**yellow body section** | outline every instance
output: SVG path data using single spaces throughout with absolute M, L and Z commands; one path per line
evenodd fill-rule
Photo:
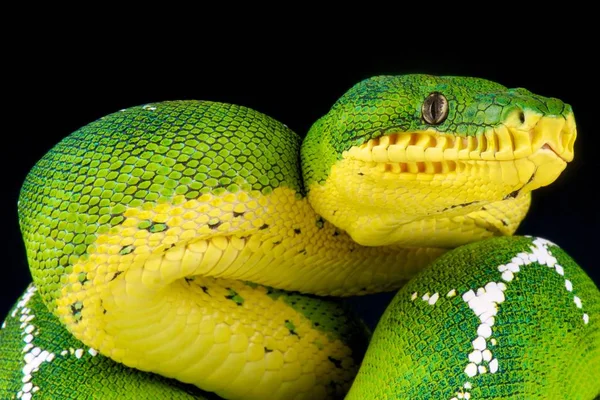
M 334 335 L 315 328 L 310 320 L 279 298 L 272 298 L 264 286 L 248 285 L 245 281 L 287 289 L 325 294 L 347 295 L 397 288 L 417 271 L 442 253 L 441 249 L 420 248 L 400 250 L 392 247 L 381 249 L 357 245 L 349 237 L 316 215 L 305 199 L 299 199 L 291 189 L 280 188 L 267 195 L 240 193 L 217 197 L 208 194 L 190 202 L 177 197 L 173 203 L 126 211 L 124 223 L 97 237 L 93 251 L 74 265 L 57 301 L 59 316 L 75 336 L 101 353 L 129 366 L 158 373 L 214 391 L 227 398 L 290 399 L 326 398 L 347 391 L 357 368 L 349 347 Z M 154 233 L 140 227 L 159 224 L 166 229 Z

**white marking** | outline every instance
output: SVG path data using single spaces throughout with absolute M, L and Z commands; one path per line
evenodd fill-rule
M 436 293 L 430 297 L 428 301 L 429 305 L 434 305 L 437 301 L 439 299 L 439 295 L 436 291 Z
M 496 359 L 492 359 L 489 364 L 490 372 L 492 373 L 496 373 L 498 370 L 498 360 Z
M 502 274 L 502 279 L 507 282 L 511 282 L 514 278 L 514 274 L 510 271 L 504 271 Z
M 479 367 L 478 365 L 478 370 L 479 374 L 483 374 L 487 373 L 487 368 L 485 366 L 481 365 Z
M 589 318 L 588 314 L 584 313 L 583 316 L 584 323 L 587 324 L 589 323 Z
M 467 382 L 462 386 L 466 389 L 471 389 L 472 387 L 471 383 L 469 382 Z
M 480 337 L 487 338 L 488 338 L 492 335 L 492 331 L 491 326 L 486 323 L 484 323 L 478 326 L 477 332 Z
M 17 394 L 17 399 L 26 400 L 32 400 L 32 394 L 40 390 L 39 386 L 34 386 L 33 381 L 33 376 L 39 369 L 43 363 L 52 362 L 57 355 L 34 345 L 35 339 L 40 333 L 39 329 L 33 324 L 29 323 L 36 317 L 31 313 L 31 309 L 26 306 L 31 298 L 37 290 L 34 285 L 30 285 L 17 304 L 11 314 L 11 317 L 16 318 L 20 313 L 19 319 L 22 339 L 25 344 L 22 349 L 24 365 L 22 369 L 22 380 L 23 385 Z M 75 354 L 77 358 L 81 358 L 85 352 L 81 348 L 76 350 L 72 349 L 61 351 L 61 355 Z M 98 353 L 95 349 L 89 348 L 88 353 L 93 356 Z
M 447 297 L 451 298 L 452 297 L 456 296 L 457 293 L 455 289 L 451 289 L 453 290 L 450 290 L 446 296 Z
M 466 375 L 470 377 L 475 377 L 473 376 L 477 375 L 477 365 L 473 363 L 469 363 L 465 369 L 464 371 Z
M 427 293 L 423 295 L 422 298 L 423 301 L 428 301 L 430 297 L 430 295 L 431 294 Z
M 490 362 L 492 358 L 492 354 L 490 350 L 488 349 L 487 349 L 482 352 L 483 361 L 484 360 Z
M 482 351 L 486 349 L 486 342 L 484 338 L 480 336 L 478 336 L 472 343 L 474 349 Z
M 464 294 L 463 295 L 462 297 L 465 302 L 470 302 L 468 301 L 475 297 L 475 294 L 473 290 L 470 290 Z
M 493 337 L 490 341 L 490 343 L 494 346 L 497 344 L 497 340 L 494 338 Z
M 89 348 L 88 351 L 88 353 L 92 356 L 96 356 L 98 353 L 98 351 L 93 348 Z
M 483 358 L 482 356 L 482 352 L 478 350 L 474 350 L 474 351 L 470 353 L 468 357 L 470 362 L 477 364 L 480 364 Z
M 563 267 L 557 264 L 556 263 L 555 269 L 556 271 L 559 275 L 564 276 L 564 271 Z
M 565 282 L 565 287 L 567 291 L 572 292 L 573 288 L 572 282 L 570 280 L 566 279 Z
M 411 301 L 413 301 L 418 297 L 418 293 L 416 292 L 414 292 L 411 297 Z
M 581 299 L 577 296 L 573 296 L 575 297 L 573 298 L 575 305 L 576 303 L 577 308 L 582 308 L 582 303 Z

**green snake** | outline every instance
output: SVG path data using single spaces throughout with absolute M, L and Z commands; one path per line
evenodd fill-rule
M 125 109 L 92 122 L 62 140 L 33 167 L 22 188 L 17 209 L 33 282 L 11 311 L 0 329 L 0 399 L 340 399 L 591 399 L 600 394 L 600 291 L 582 269 L 556 245 L 541 238 L 511 237 L 528 210 L 532 190 L 552 183 L 572 159 L 576 128 L 571 107 L 561 101 L 477 78 L 408 75 L 372 77 L 352 87 L 301 139 L 286 126 L 265 115 L 242 106 L 205 101 L 169 101 Z M 343 303 L 329 296 L 350 296 L 400 289 L 372 335 Z

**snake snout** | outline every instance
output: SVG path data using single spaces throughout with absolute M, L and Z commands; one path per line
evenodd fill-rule
M 573 114 L 570 114 L 566 117 L 542 117 L 530 133 L 532 137 L 532 148 L 544 151 L 550 150 L 559 158 L 566 162 L 572 161 L 574 157 L 574 144 L 577 136 L 576 127 Z

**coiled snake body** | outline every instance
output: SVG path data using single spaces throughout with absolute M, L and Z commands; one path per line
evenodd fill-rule
M 572 109 L 562 102 L 481 79 L 410 75 L 371 78 L 354 86 L 311 129 L 303 141 L 283 124 L 246 107 L 203 101 L 173 101 L 130 108 L 101 118 L 64 139 L 35 165 L 24 183 L 19 202 L 19 218 L 34 282 L 9 314 L 0 335 L 0 398 L 135 398 L 322 399 L 342 398 L 355 399 L 393 399 L 592 398 L 600 393 L 600 292 L 582 270 L 558 247 L 544 239 L 511 236 L 528 210 L 531 191 L 554 181 L 572 158 L 576 132 Z M 369 333 L 339 302 L 316 296 L 349 296 L 401 288 L 374 333 L 363 361 Z

